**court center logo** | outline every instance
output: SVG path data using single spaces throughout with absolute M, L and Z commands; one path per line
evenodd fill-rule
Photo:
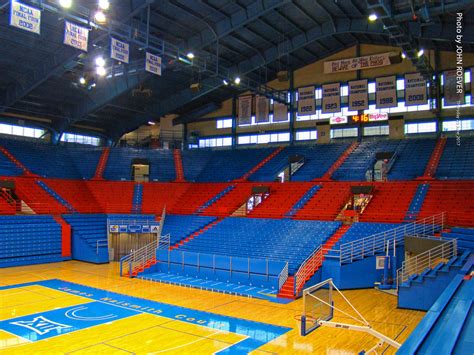
M 55 330 L 59 333 L 64 329 L 71 328 L 71 326 L 58 323 L 50 320 L 42 316 L 39 316 L 30 321 L 23 321 L 11 322 L 9 323 L 15 325 L 29 329 L 40 335 L 43 335 L 51 331 Z

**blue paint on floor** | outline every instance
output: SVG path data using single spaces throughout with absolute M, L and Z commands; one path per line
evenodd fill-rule
M 263 299 L 276 303 L 285 304 L 292 302 L 292 300 L 280 298 L 277 298 L 277 292 L 276 290 L 257 287 L 253 286 L 236 284 L 203 279 L 193 277 L 189 277 L 165 273 L 154 273 L 140 276 L 138 278 L 145 280 L 195 288 L 234 295 Z
M 85 317 L 94 318 L 98 321 L 104 322 L 104 317 L 115 315 L 122 318 L 141 313 L 148 313 L 184 322 L 235 333 L 246 336 L 247 338 L 223 350 L 218 354 L 244 354 L 252 351 L 288 332 L 290 328 L 231 317 L 172 305 L 120 294 L 56 279 L 0 287 L 2 290 L 34 285 L 39 285 L 71 294 L 88 298 L 97 302 L 87 303 L 83 306 L 91 307 L 89 311 L 85 309 L 77 310 L 73 314 L 75 318 Z M 9 327 L 17 326 L 29 329 L 21 324 L 10 324 L 23 321 L 40 323 L 39 327 L 45 330 L 52 327 L 51 336 L 63 334 L 71 319 L 66 321 L 56 314 L 72 314 L 70 310 L 81 306 L 79 305 L 17 318 L 4 320 L 0 325 L 3 330 L 5 321 Z M 87 321 L 76 319 L 74 325 L 87 323 Z M 49 325 L 45 323 L 41 316 L 50 321 Z M 100 312 L 98 309 L 96 303 L 100 303 Z M 24 334 L 33 338 L 33 334 Z M 91 322 L 89 326 L 97 325 Z M 59 324 L 54 325 L 51 321 Z

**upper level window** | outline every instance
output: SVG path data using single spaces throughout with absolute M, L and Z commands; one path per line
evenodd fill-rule
M 232 128 L 232 118 L 227 118 L 229 119 L 220 119 L 216 121 L 216 127 L 217 129 Z
M 100 138 L 96 137 L 83 135 L 68 133 L 64 133 L 61 137 L 61 142 L 65 142 L 90 145 L 99 146 L 100 144 Z
M 18 136 L 34 138 L 39 138 L 46 132 L 42 129 L 40 129 L 20 126 L 14 125 L 4 124 L 0 124 L 0 134 L 4 134 Z

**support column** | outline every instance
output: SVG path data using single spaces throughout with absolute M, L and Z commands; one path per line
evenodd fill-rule
M 188 124 L 185 122 L 183 125 L 183 137 L 182 142 L 183 140 L 183 145 L 182 149 L 184 150 L 188 150 Z
M 362 141 L 363 135 L 363 126 L 361 120 L 359 120 L 358 125 L 358 130 L 357 141 L 360 142 Z M 355 48 L 356 50 L 355 58 L 356 57 L 360 57 L 360 43 L 357 43 Z M 356 70 L 356 80 L 359 80 L 361 77 L 361 72 L 360 70 Z M 363 110 L 358 110 L 358 115 L 362 115 L 364 113 Z
M 237 96 L 234 94 L 232 98 L 232 129 L 231 134 L 232 146 L 234 149 L 237 145 L 237 133 L 236 135 L 237 129 Z
M 296 111 L 296 94 L 294 88 L 294 72 L 295 71 L 291 70 L 289 72 L 290 76 L 289 80 L 290 102 L 289 108 L 290 116 L 289 128 L 290 138 L 290 145 L 294 144 L 295 138 L 295 133 Z
M 436 105 L 435 109 L 435 113 L 437 121 L 437 135 L 441 137 L 442 131 L 442 118 L 441 111 L 442 107 L 441 88 L 441 84 L 439 78 L 440 74 L 441 75 L 439 66 L 440 60 L 440 50 L 435 50 L 434 60 L 434 64 L 435 78 L 433 84 L 436 86 L 433 88 L 430 87 L 430 93 L 429 97 L 432 98 L 432 93 L 434 93 L 435 105 Z

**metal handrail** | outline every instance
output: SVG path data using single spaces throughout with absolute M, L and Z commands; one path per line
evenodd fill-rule
M 403 261 L 402 266 L 397 271 L 397 286 L 409 280 L 410 276 L 420 273 L 427 269 L 431 269 L 441 262 L 446 262 L 453 257 L 457 255 L 457 239 L 452 239 L 413 257 Z
M 106 239 L 100 239 L 96 241 L 96 254 L 100 253 L 99 252 L 99 247 L 109 246 L 108 245 L 108 240 Z
M 395 240 L 397 245 L 403 244 L 405 236 L 431 236 L 435 233 L 443 229 L 446 219 L 446 213 L 442 211 L 442 213 L 425 218 L 421 220 L 405 224 L 387 231 L 382 232 L 354 241 L 342 244 L 340 247 L 340 263 L 347 263 L 380 253 L 385 250 L 387 241 L 392 242 Z
M 322 264 L 322 254 L 323 252 L 321 244 L 317 249 L 313 251 L 313 253 L 305 259 L 299 268 L 294 277 L 295 293 L 297 293 L 302 287 L 306 281 L 308 274 L 313 274 Z
M 287 280 L 288 278 L 288 270 L 289 266 L 287 261 L 286 264 L 282 271 L 280 272 L 279 277 L 278 290 L 280 290 L 283 286 Z

